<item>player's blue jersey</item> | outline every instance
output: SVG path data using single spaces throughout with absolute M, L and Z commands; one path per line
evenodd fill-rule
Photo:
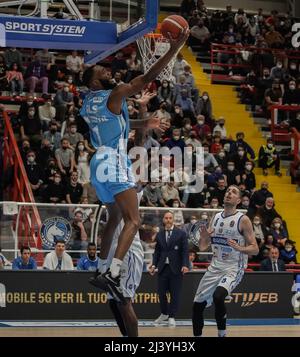
M 90 131 L 91 142 L 95 149 L 105 146 L 119 151 L 120 139 L 126 141 L 124 148 L 127 142 L 129 130 L 129 116 L 125 97 L 123 101 L 120 115 L 115 114 L 110 111 L 107 106 L 107 102 L 112 90 L 101 90 L 97 91 L 90 91 L 85 98 L 80 114 L 88 124 Z
M 99 263 L 99 259 L 98 257 L 93 261 L 88 258 L 88 256 L 87 256 L 80 258 L 80 259 L 77 263 L 77 270 L 92 271 L 96 271 L 98 268 Z

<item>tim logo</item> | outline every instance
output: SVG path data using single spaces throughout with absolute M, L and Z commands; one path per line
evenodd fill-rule
M 268 293 L 254 293 L 250 292 L 252 293 L 232 293 L 231 296 L 231 302 L 240 304 L 242 308 L 243 307 L 249 307 L 257 303 L 262 304 L 275 304 L 277 303 L 279 299 L 278 297 L 278 293 L 272 293 L 274 292 Z
M 6 289 L 5 285 L 0 283 L 0 308 L 5 308 L 6 306 Z
M 70 223 L 65 219 L 61 217 L 53 217 L 45 220 L 42 225 L 40 231 L 41 236 L 42 240 L 46 247 L 51 248 L 53 248 L 57 240 L 64 240 L 66 244 L 69 242 L 71 236 L 72 230 Z
M 296 33 L 292 38 L 292 46 L 295 48 L 299 48 L 300 46 L 300 23 L 295 23 L 292 27 L 292 32 L 296 32 Z

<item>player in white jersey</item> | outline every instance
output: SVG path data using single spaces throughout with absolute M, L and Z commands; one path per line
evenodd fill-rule
M 194 336 L 201 336 L 204 324 L 203 314 L 205 307 L 210 306 L 213 302 L 215 306 L 215 317 L 218 329 L 218 336 L 222 337 L 226 336 L 226 313 L 225 300 L 240 282 L 244 274 L 244 270 L 247 265 L 248 255 L 257 255 L 259 251 L 250 219 L 245 215 L 237 211 L 236 207 L 241 201 L 241 191 L 236 185 L 230 185 L 227 190 L 224 199 L 224 210 L 216 214 L 212 220 L 209 227 L 204 226 L 200 228 L 200 236 L 199 245 L 200 251 L 206 250 L 211 242 L 213 257 L 210 265 L 200 282 L 194 299 L 193 310 L 193 330 Z
M 122 263 L 120 271 L 120 283 L 126 303 L 123 303 L 115 296 L 108 294 L 110 308 L 113 313 L 120 330 L 123 336 L 134 337 L 138 337 L 138 320 L 132 304 L 137 289 L 140 283 L 142 276 L 144 260 L 144 251 L 140 239 L 139 232 L 137 232 L 131 245 Z M 122 221 L 117 228 L 114 236 L 108 258 L 107 259 L 107 263 L 101 267 L 102 272 L 106 271 L 107 266 L 109 266 L 113 258 L 117 245 L 119 235 L 125 223 Z M 139 203 L 143 194 L 142 186 L 137 188 L 138 198 Z

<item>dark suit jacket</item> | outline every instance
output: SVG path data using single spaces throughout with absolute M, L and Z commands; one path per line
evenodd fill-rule
M 266 258 L 261 262 L 260 269 L 262 271 L 273 271 L 272 263 L 270 259 L 271 258 Z M 279 259 L 278 259 L 277 263 L 278 269 L 278 271 L 285 271 L 285 264 L 283 260 Z
M 166 239 L 166 231 L 162 230 L 157 234 L 156 239 L 157 243 L 155 249 L 153 257 L 153 265 L 158 268 L 158 275 L 164 267 L 167 256 L 169 260 L 169 264 L 171 271 L 175 274 L 181 274 L 181 270 L 183 266 L 189 267 L 188 242 L 186 233 L 184 231 L 174 227 L 167 246 Z

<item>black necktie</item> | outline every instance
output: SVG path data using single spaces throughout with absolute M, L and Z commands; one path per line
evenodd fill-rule
M 167 243 L 168 245 L 170 238 L 172 230 L 171 232 L 171 230 L 167 230 L 166 244 Z

